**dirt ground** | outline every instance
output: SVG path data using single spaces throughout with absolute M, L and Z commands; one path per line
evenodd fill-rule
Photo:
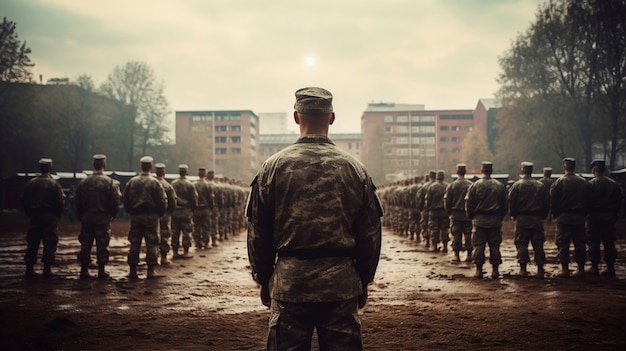
M 140 266 L 140 280 L 128 281 L 126 258 L 129 246 L 126 237 L 129 221 L 114 221 L 111 248 L 110 280 L 78 279 L 79 267 L 77 260 L 79 224 L 62 222 L 54 278 L 24 278 L 25 221 L 20 216 L 3 214 L 0 221 L 0 350 L 264 350 L 268 310 L 260 304 L 257 287 L 250 277 L 244 233 L 222 243 L 220 247 L 204 251 L 194 251 L 194 258 L 174 261 L 173 265 L 158 267 L 161 278 L 145 280 L 146 266 Z M 423 246 L 385 230 L 382 256 L 367 306 L 360 313 L 366 350 L 626 350 L 626 224 L 623 220 L 619 225 L 617 278 L 589 276 L 565 279 L 552 277 L 559 268 L 555 260 L 554 225 L 546 227 L 547 276 L 543 279 L 534 278 L 536 266 L 530 265 L 531 277 L 518 278 L 511 222 L 504 222 L 503 262 L 500 279 L 472 279 L 473 267 L 466 263 L 452 264 L 450 254 L 427 252 Z M 486 263 L 485 271 L 490 272 L 490 266 Z

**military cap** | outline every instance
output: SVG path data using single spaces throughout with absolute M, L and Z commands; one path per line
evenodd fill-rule
M 325 114 L 333 112 L 332 100 L 333 98 L 332 94 L 327 90 L 319 87 L 308 87 L 297 90 L 295 93 L 296 101 L 294 105 L 294 108 L 297 112 L 307 114 Z
M 52 163 L 52 159 L 50 158 L 41 158 L 38 162 L 39 165 L 51 165 Z
M 213 175 L 216 173 L 212 170 L 211 170 L 206 173 L 209 175 Z
M 525 161 L 520 163 L 522 168 L 527 168 L 531 167 L 531 169 L 534 165 L 533 162 Z
M 485 161 L 481 162 L 481 168 L 487 170 L 492 170 L 493 168 L 493 163 L 489 161 Z
M 460 170 L 465 171 L 467 166 L 463 163 L 460 163 L 456 165 L 457 172 L 458 171 Z
M 206 168 L 204 167 L 199 167 L 198 170 L 200 172 L 206 172 Z
M 95 161 L 102 160 L 106 160 L 106 155 L 102 154 L 97 154 L 93 155 L 93 160 Z
M 140 160 L 141 163 L 148 164 L 152 164 L 153 160 L 153 158 L 149 156 L 143 156 Z
M 432 177 L 436 176 L 437 172 L 434 170 L 429 170 L 429 176 Z
M 156 169 L 165 169 L 165 164 L 163 163 L 157 163 L 155 166 Z
M 444 179 L 445 177 L 445 171 L 441 170 L 438 170 L 436 174 L 437 179 Z
M 562 162 L 565 163 L 571 163 L 575 164 L 576 163 L 576 159 L 575 158 L 567 157 L 565 158 L 563 158 Z
M 544 167 L 543 170 L 545 172 L 552 172 L 553 169 L 550 167 Z
M 189 168 L 187 164 L 179 164 L 178 168 L 180 169 L 184 169 L 187 170 Z
M 604 167 L 605 165 L 605 160 L 601 160 L 597 159 L 599 160 L 593 160 L 590 165 L 590 168 L 594 168 L 596 166 Z

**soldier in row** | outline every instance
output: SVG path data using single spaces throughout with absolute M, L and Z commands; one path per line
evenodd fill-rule
M 187 178 L 188 172 L 188 164 L 179 164 L 179 177 L 172 182 L 172 186 L 177 196 L 177 200 L 175 209 L 172 214 L 172 228 L 171 247 L 173 254 L 173 258 L 190 258 L 194 256 L 188 251 L 192 244 L 193 222 L 193 214 L 198 205 L 198 195 L 195 185 Z M 181 244 L 182 239 L 183 253 L 180 253 L 179 248 Z
M 164 215 L 160 217 L 159 226 L 159 238 L 160 242 L 159 249 L 161 257 L 160 262 L 161 265 L 168 265 L 170 262 L 167 257 L 170 250 L 170 245 L 172 233 L 171 226 L 171 216 L 176 207 L 177 199 L 176 193 L 172 185 L 165 179 L 166 167 L 164 163 L 158 163 L 155 165 L 156 171 L 156 177 L 162 186 L 167 196 L 167 206 Z
M 472 254 L 472 245 L 471 240 L 472 224 L 471 220 L 467 215 L 465 211 L 465 198 L 467 190 L 472 183 L 465 178 L 466 168 L 466 164 L 458 164 L 456 168 L 457 179 L 447 186 L 444 196 L 444 205 L 447 213 L 450 217 L 450 233 L 452 237 L 452 247 L 454 254 L 453 262 L 460 262 L 460 251 L 467 251 L 466 262 L 471 262 Z

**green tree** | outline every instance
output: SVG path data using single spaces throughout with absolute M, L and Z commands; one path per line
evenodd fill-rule
M 467 165 L 468 173 L 477 173 L 480 169 L 481 162 L 486 161 L 492 161 L 494 156 L 489 149 L 487 139 L 486 133 L 480 130 L 475 128 L 466 135 L 461 144 L 461 152 L 460 159 Z
M 28 55 L 31 54 L 31 49 L 27 47 L 26 42 L 21 43 L 18 39 L 15 22 L 9 21 L 4 16 L 0 28 L 0 66 L 1 80 L 5 82 L 32 82 L 32 74 L 31 69 L 34 65 L 31 61 Z
M 106 96 L 119 101 L 129 106 L 129 111 L 127 127 L 130 131 L 130 140 L 128 154 L 128 169 L 133 169 L 136 162 L 135 155 L 139 152 L 146 155 L 150 146 L 168 143 L 166 119 L 169 112 L 168 102 L 163 93 L 163 82 L 158 82 L 152 68 L 143 62 L 131 61 L 122 66 L 116 66 L 104 84 L 100 87 L 100 91 Z

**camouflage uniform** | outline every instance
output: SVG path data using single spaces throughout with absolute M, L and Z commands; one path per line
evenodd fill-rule
M 434 252 L 435 251 L 439 251 L 438 243 L 442 242 L 442 251 L 447 253 L 447 249 L 449 240 L 449 218 L 444 207 L 444 196 L 448 183 L 444 181 L 444 175 L 442 171 L 439 171 L 437 175 L 437 180 L 428 185 L 425 196 L 425 207 L 428 211 L 429 220 L 428 221 L 430 236 Z
M 418 242 L 420 239 L 419 231 L 420 233 L 419 224 L 421 217 L 420 212 L 418 206 L 418 194 L 420 186 L 420 178 L 416 176 L 413 180 L 411 184 L 407 189 L 408 201 L 409 220 L 409 224 L 410 240 L 416 239 Z
M 382 210 L 375 194 L 375 187 L 363 166 L 351 156 L 334 145 L 328 137 L 319 135 L 303 135 L 293 144 L 266 160 L 252 182 L 247 211 L 249 221 L 248 252 L 254 280 L 263 287 L 268 287 L 271 299 L 270 331 L 268 338 L 268 350 L 304 350 L 310 348 L 312 331 L 316 327 L 320 349 L 362 350 L 361 334 L 357 311 L 358 299 L 373 279 L 380 255 Z
M 614 264 L 617 257 L 617 250 L 615 246 L 616 234 L 615 225 L 622 203 L 622 188 L 613 180 L 603 175 L 604 169 L 604 161 L 595 161 L 591 168 L 595 167 L 595 163 L 602 163 L 602 172 L 595 173 L 595 177 L 589 181 L 590 185 L 590 194 L 589 211 L 587 219 L 587 236 L 588 256 L 592 263 L 592 272 L 597 273 L 598 265 L 601 259 L 601 254 L 600 245 L 603 244 L 604 248 L 604 260 L 607 266 L 607 270 L 602 273 L 611 276 L 615 276 Z
M 573 241 L 575 252 L 575 259 L 578 265 L 578 273 L 582 273 L 586 259 L 585 244 L 586 239 L 585 226 L 585 219 L 587 212 L 589 200 L 589 184 L 581 177 L 571 172 L 565 172 L 567 173 L 555 181 L 550 191 L 551 203 L 551 207 L 554 217 L 557 221 L 557 229 L 555 241 L 558 250 L 557 257 L 559 262 L 566 268 L 570 261 L 570 245 Z M 563 271 L 562 275 L 568 275 L 568 272 Z
M 194 220 L 194 239 L 196 247 L 201 249 L 204 248 L 210 248 L 209 242 L 210 240 L 210 231 L 211 223 L 214 219 L 212 217 L 212 210 L 215 201 L 213 191 L 212 193 L 213 188 L 203 176 L 198 181 L 194 183 L 195 188 L 198 194 L 198 205 L 194 212 L 193 218 Z M 213 246 L 217 246 L 217 244 L 214 240 Z
M 79 240 L 81 244 L 81 248 L 79 256 L 79 260 L 83 268 L 91 263 L 91 250 L 95 238 L 97 262 L 101 267 L 109 262 L 109 253 L 108 248 L 111 236 L 110 225 L 111 221 L 117 216 L 121 195 L 118 182 L 112 179 L 101 172 L 94 171 L 94 173 L 81 181 L 78 185 L 75 192 L 77 218 L 81 221 L 81 231 L 79 235 Z
M 30 222 L 26 237 L 27 247 L 24 259 L 27 266 L 27 275 L 34 275 L 33 266 L 36 262 L 40 243 L 43 243 L 43 247 L 42 262 L 48 267 L 55 263 L 55 256 L 58 240 L 58 234 L 57 230 L 58 220 L 61 216 L 64 206 L 63 202 L 64 196 L 61 186 L 48 174 L 43 174 L 33 178 L 25 185 L 22 196 L 22 206 L 25 213 L 29 218 Z M 48 161 L 39 161 L 43 164 Z
M 543 274 L 543 266 L 545 262 L 545 254 L 544 247 L 545 237 L 543 225 L 543 221 L 549 210 L 550 203 L 548 190 L 542 183 L 532 178 L 532 175 L 524 175 L 521 179 L 515 182 L 511 187 L 508 194 L 509 207 L 511 215 L 515 221 L 515 245 L 517 249 L 517 259 L 522 269 L 521 273 L 525 275 L 526 269 L 526 265 L 530 260 L 528 249 L 529 241 L 534 249 L 534 260 L 538 267 L 539 275 Z
M 172 184 L 177 196 L 176 208 L 172 214 L 172 233 L 171 246 L 174 257 L 180 257 L 178 250 L 181 244 L 181 232 L 182 234 L 182 245 L 185 251 L 188 251 L 192 243 L 193 223 L 192 215 L 198 203 L 198 194 L 193 184 L 185 177 L 182 176 L 172 182 Z
M 465 198 L 467 191 L 472 182 L 464 178 L 459 178 L 447 186 L 444 198 L 444 206 L 451 220 L 450 229 L 452 237 L 452 248 L 455 253 L 457 260 L 459 252 L 463 250 L 467 251 L 467 256 L 466 261 L 470 262 L 472 254 L 471 234 L 472 228 L 472 223 L 465 211 Z
M 431 184 L 431 180 L 435 180 L 434 179 L 434 174 L 432 179 L 431 179 L 430 174 L 426 174 L 424 182 L 418 191 L 418 200 L 417 202 L 420 213 L 420 228 L 421 236 L 425 242 L 425 247 L 430 247 L 430 243 L 429 224 L 428 225 L 429 217 L 428 211 L 425 205 L 425 199 L 426 191 L 427 187 Z
M 177 197 L 173 187 L 169 182 L 162 177 L 157 177 L 157 179 L 161 184 L 167 196 L 167 205 L 165 214 L 160 219 L 159 228 L 160 226 L 160 242 L 159 249 L 162 257 L 161 264 L 167 264 L 167 255 L 170 250 L 170 242 L 172 233 L 171 228 L 171 215 L 175 209 L 177 200 Z M 157 169 L 159 165 L 157 164 Z
M 552 172 L 552 168 L 546 166 L 543 170 L 543 177 L 538 180 L 547 188 L 548 194 L 550 190 L 553 183 L 554 183 L 555 179 L 551 178 Z M 551 212 L 552 211 L 549 211 L 546 217 L 546 222 L 551 224 L 553 216 Z
M 130 243 L 130 248 L 128 256 L 128 265 L 135 268 L 139 263 L 139 258 L 142 239 L 144 239 L 146 244 L 146 262 L 149 267 L 154 266 L 158 264 L 159 243 L 159 218 L 165 213 L 167 204 L 167 196 L 160 182 L 148 172 L 142 172 L 141 174 L 130 179 L 126 185 L 123 194 L 123 201 L 124 207 L 131 217 L 131 227 L 128 235 L 128 239 Z
M 490 249 L 489 260 L 493 268 L 492 277 L 497 278 L 499 273 L 497 268 L 502 262 L 500 247 L 502 240 L 501 227 L 503 218 L 508 211 L 507 198 L 506 191 L 504 185 L 491 177 L 490 174 L 483 174 L 483 178 L 475 182 L 468 188 L 466 198 L 466 214 L 472 221 L 472 243 L 474 254 L 473 259 L 477 269 L 477 277 L 482 277 L 482 267 L 485 261 L 485 248 L 488 243 Z M 490 167 L 488 163 L 482 167 Z

